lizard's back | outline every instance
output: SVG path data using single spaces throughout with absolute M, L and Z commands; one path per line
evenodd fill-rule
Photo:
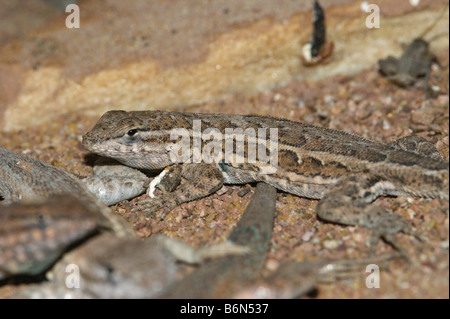
M 344 178 L 354 175 L 364 175 L 388 182 L 392 191 L 385 193 L 396 195 L 405 193 L 419 196 L 448 198 L 448 163 L 348 133 L 284 119 L 253 115 L 206 114 L 196 113 L 153 111 L 110 111 L 105 113 L 91 131 L 84 136 L 83 141 L 85 148 L 98 154 L 112 157 L 132 167 L 160 169 L 172 164 L 167 155 L 167 147 L 175 143 L 169 136 L 172 130 L 178 128 L 186 129 L 192 139 L 196 130 L 195 120 L 200 120 L 201 134 L 208 128 L 215 128 L 227 138 L 226 131 L 243 132 L 250 128 L 256 133 L 256 142 L 266 144 L 266 150 L 271 148 L 264 142 L 268 139 L 275 139 L 277 143 L 277 166 L 274 172 L 268 174 L 262 169 L 268 166 L 258 155 L 253 163 L 249 161 L 227 161 L 224 155 L 225 163 L 217 163 L 223 172 L 225 183 L 244 183 L 254 181 L 264 181 L 282 190 L 306 197 L 321 198 L 328 189 Z M 277 136 L 271 136 L 270 128 L 277 128 Z M 264 138 L 260 136 L 258 129 L 266 129 Z M 226 152 L 222 146 L 222 153 Z
M 279 118 L 251 115 L 247 116 L 231 115 L 217 126 L 217 117 L 205 114 L 191 114 L 192 119 L 202 119 L 202 128 L 217 127 L 225 134 L 224 127 L 248 129 L 252 128 L 257 132 L 257 128 L 278 128 L 278 167 L 275 174 L 252 176 L 256 179 L 266 181 L 272 184 L 277 184 L 279 188 L 298 195 L 319 198 L 323 196 L 324 192 L 341 180 L 351 175 L 366 174 L 382 180 L 392 182 L 395 190 L 391 195 L 408 194 L 430 197 L 448 198 L 449 163 L 394 147 L 394 146 L 371 140 L 343 131 L 324 128 L 305 123 L 297 122 Z M 233 168 L 249 171 L 259 172 L 260 166 L 257 160 L 256 166 L 249 163 L 229 163 Z M 273 138 L 267 131 L 266 138 Z

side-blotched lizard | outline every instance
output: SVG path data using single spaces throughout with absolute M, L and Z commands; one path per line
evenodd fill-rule
M 109 111 L 103 115 L 91 131 L 83 137 L 83 145 L 88 151 L 114 159 L 128 166 L 140 169 L 160 170 L 166 168 L 160 187 L 164 192 L 160 197 L 140 202 L 137 210 L 147 210 L 148 214 L 164 207 L 169 210 L 182 203 L 205 197 L 221 188 L 224 183 L 237 184 L 252 182 L 265 182 L 280 190 L 303 197 L 321 199 L 317 206 L 317 213 L 323 220 L 349 225 L 359 225 L 373 229 L 371 248 L 373 253 L 380 236 L 398 248 L 394 235 L 399 232 L 417 235 L 408 223 L 399 216 L 381 207 L 371 204 L 378 196 L 401 195 L 443 199 L 448 200 L 449 164 L 441 160 L 438 152 L 431 143 L 418 136 L 400 138 L 393 146 L 374 141 L 349 133 L 273 117 L 154 111 Z M 227 157 L 224 145 L 226 141 L 231 142 L 236 151 L 236 138 L 227 138 L 227 130 L 240 130 L 238 140 L 243 141 L 246 130 L 256 132 L 256 136 L 244 138 L 267 151 L 274 142 L 277 163 L 275 171 L 268 169 L 267 154 L 258 152 L 256 160 L 252 162 L 246 159 L 245 147 L 242 156 Z M 211 154 L 211 128 L 226 137 L 220 142 L 218 156 L 221 160 L 208 163 L 194 158 L 196 152 L 202 154 Z M 179 152 L 180 130 L 188 135 L 188 145 L 192 146 L 200 144 L 201 148 L 178 157 L 172 155 L 176 148 Z M 260 128 L 268 131 L 272 128 L 278 129 L 276 138 L 267 132 L 264 136 L 258 136 Z M 178 129 L 174 139 L 170 136 Z

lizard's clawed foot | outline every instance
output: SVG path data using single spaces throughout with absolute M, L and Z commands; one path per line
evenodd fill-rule
M 371 251 L 371 255 L 375 255 L 376 245 L 380 238 L 382 238 L 389 243 L 406 257 L 406 254 L 396 240 L 395 235 L 400 232 L 412 235 L 420 239 L 420 235 L 412 230 L 411 224 L 395 213 L 379 206 L 371 205 L 371 201 L 379 195 L 383 186 L 377 182 L 377 180 L 362 176 L 353 176 L 343 181 L 334 188 L 317 204 L 317 211 L 318 215 L 325 220 L 348 225 L 358 225 L 374 230 L 370 241 Z
M 406 234 L 411 235 L 423 242 L 423 238 L 416 232 L 412 229 L 411 224 L 399 216 L 393 213 L 389 213 L 374 227 L 370 240 L 370 255 L 375 257 L 376 248 L 378 241 L 382 238 L 388 243 L 394 247 L 401 255 L 405 260 L 409 262 L 409 258 L 408 255 L 401 245 L 398 242 L 395 236 L 397 233 L 402 232 Z

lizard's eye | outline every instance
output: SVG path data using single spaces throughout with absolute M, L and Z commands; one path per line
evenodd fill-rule
M 132 129 L 128 131 L 127 134 L 129 136 L 133 136 L 139 131 L 136 129 Z

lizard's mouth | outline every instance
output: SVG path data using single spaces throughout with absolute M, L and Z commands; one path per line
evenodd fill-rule
M 169 165 L 173 164 L 167 151 L 160 144 L 148 142 L 146 144 L 134 143 L 129 143 L 127 138 L 108 139 L 104 141 L 99 141 L 97 137 L 89 132 L 82 137 L 82 146 L 88 151 L 98 155 L 114 159 L 123 164 L 137 169 L 154 170 L 159 170 Z
M 90 146 L 87 150 L 98 155 L 114 159 L 123 164 L 127 166 L 139 169 L 152 170 L 159 170 L 164 168 L 169 165 L 173 164 L 170 159 L 170 157 L 167 153 L 153 152 L 148 153 L 142 150 L 138 152 L 136 152 L 131 148 L 127 146 L 118 144 L 116 148 L 114 148 L 109 145 L 108 148 L 102 148 L 101 145 L 94 145 Z

